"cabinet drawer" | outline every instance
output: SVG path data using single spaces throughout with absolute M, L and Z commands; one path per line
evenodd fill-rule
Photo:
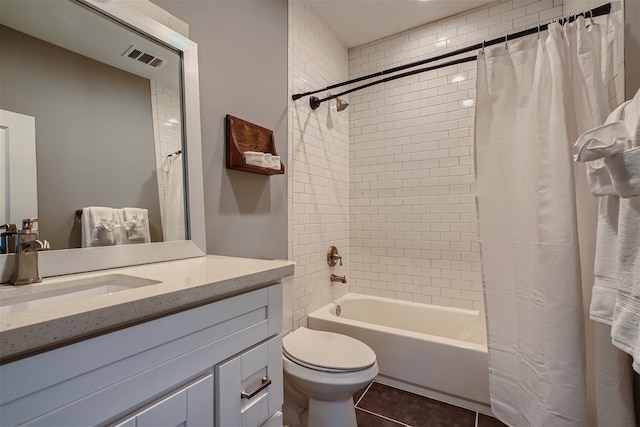
M 215 370 L 216 384 L 216 426 L 261 426 L 283 407 L 282 362 L 282 337 L 278 335 L 261 344 L 235 356 L 216 366 Z

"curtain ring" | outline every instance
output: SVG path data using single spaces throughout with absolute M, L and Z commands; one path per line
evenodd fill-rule
M 588 11 L 589 15 L 590 25 L 594 25 L 593 15 L 593 11 L 591 10 Z
M 482 47 L 481 49 L 483 53 L 485 49 L 485 40 L 483 40 L 482 43 Z
M 541 27 L 539 22 L 538 24 L 537 35 L 537 39 L 540 39 L 540 35 Z
M 505 37 L 505 49 L 508 48 L 508 43 L 507 45 L 508 39 L 508 34 L 506 34 Z

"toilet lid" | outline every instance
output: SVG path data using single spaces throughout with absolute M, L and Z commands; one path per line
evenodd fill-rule
M 302 364 L 322 369 L 350 371 L 364 369 L 374 364 L 377 356 L 369 346 L 351 337 L 331 332 L 313 330 L 302 327 L 283 337 L 283 348 L 287 356 L 298 361 Z

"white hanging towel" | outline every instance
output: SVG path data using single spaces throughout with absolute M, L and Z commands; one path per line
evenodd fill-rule
M 583 290 L 591 288 L 591 319 L 604 317 L 610 319 L 616 296 L 615 283 L 618 206 L 619 201 L 607 170 L 602 159 L 587 165 L 576 164 L 576 200 L 581 209 L 579 221 L 580 244 L 581 248 Z M 601 57 L 602 37 L 599 25 L 592 23 L 587 27 L 580 16 L 576 23 L 564 26 L 564 38 L 569 56 L 568 64 L 572 72 L 573 95 L 576 117 L 576 127 L 573 139 L 580 133 L 605 123 L 609 115 L 610 110 L 601 72 L 602 66 Z M 611 326 L 593 324 L 594 331 L 596 414 L 598 426 L 636 426 L 634 409 L 630 357 L 611 343 Z M 590 208 L 594 201 L 598 206 L 592 217 Z M 596 226 L 596 240 L 594 243 L 592 233 L 594 222 Z M 600 197 L 595 200 L 588 194 L 589 190 Z M 590 265 L 589 258 L 594 260 L 594 264 Z
M 123 232 L 122 234 L 123 244 L 151 243 L 149 224 L 147 209 L 130 207 L 125 207 L 121 209 L 123 220 Z
M 634 370 L 640 373 L 640 90 L 632 100 L 623 104 L 612 113 L 606 124 L 586 133 L 579 138 L 576 144 L 579 148 L 577 159 L 598 161 L 602 158 L 616 193 L 621 197 L 619 201 L 618 230 L 615 251 L 615 273 L 612 288 L 615 293 L 613 304 L 609 295 L 601 304 L 606 304 L 606 314 L 610 316 L 612 329 L 612 342 L 619 348 L 634 357 Z M 612 262 L 608 257 L 607 262 Z
M 618 293 L 614 309 L 612 325 L 612 342 L 619 348 L 634 357 L 634 370 L 640 374 L 640 196 L 629 198 L 620 198 L 620 206 L 617 267 L 618 271 Z M 640 163 L 640 155 L 637 159 Z
M 618 285 L 618 296 L 615 304 L 612 327 L 612 341 L 617 347 L 633 356 L 634 360 L 633 368 L 636 372 L 640 373 L 640 89 L 633 99 L 625 108 L 623 114 L 623 121 L 632 137 L 626 140 L 624 151 L 605 158 L 604 162 L 611 175 L 614 186 L 620 195 L 619 229 L 617 255 Z
M 618 155 L 627 148 L 630 133 L 622 120 L 629 102 L 625 102 L 613 111 L 602 126 L 598 126 L 586 132 L 578 138 L 575 145 L 579 151 L 575 157 L 577 161 L 587 162 L 587 178 L 592 193 L 598 197 L 598 215 L 594 273 L 595 277 L 590 308 L 590 318 L 603 325 L 595 324 L 596 384 L 596 396 L 598 425 L 635 426 L 635 418 L 630 370 L 630 355 L 611 345 L 613 332 L 611 327 L 619 294 L 619 244 L 625 244 L 619 241 L 618 230 L 624 233 L 625 226 L 619 227 L 621 202 L 605 158 Z
M 113 208 L 107 207 L 86 207 L 82 209 L 82 247 L 110 246 L 117 244 L 116 236 L 119 231 L 120 225 L 119 219 L 115 213 Z
M 588 426 L 585 376 L 584 335 L 574 187 L 568 125 L 565 119 L 572 112 L 566 111 L 572 85 L 567 76 L 559 24 L 551 24 L 548 40 L 524 40 L 480 52 L 478 62 L 476 117 L 475 125 L 477 197 L 484 286 L 487 315 L 492 412 L 501 420 L 510 426 Z
M 163 169 L 166 186 L 166 191 L 164 200 L 163 233 L 164 241 L 185 240 L 185 216 L 184 193 L 183 170 L 183 163 L 182 154 L 177 154 L 166 159 L 163 165 Z
M 594 326 L 596 395 L 597 427 L 636 427 L 633 393 L 632 370 L 629 355 L 613 346 L 611 342 L 611 327 L 595 321 Z
M 627 130 L 621 120 L 624 107 L 629 103 L 625 103 L 614 110 L 606 120 L 604 124 L 584 133 L 579 137 L 574 145 L 578 150 L 575 161 L 586 162 L 587 176 L 591 191 L 594 195 L 599 197 L 594 268 L 594 283 L 590 308 L 590 318 L 595 321 L 610 326 L 613 318 L 613 312 L 618 293 L 617 274 L 618 223 L 619 211 L 619 198 L 603 158 L 608 153 L 613 154 L 620 150 L 615 143 L 621 135 L 627 135 Z
M 618 222 L 620 201 L 618 195 L 600 196 L 598 207 L 598 218 L 596 234 L 596 244 L 594 264 L 594 282 L 590 307 L 590 318 L 595 321 L 610 326 L 613 318 L 613 312 L 617 295 L 617 282 L 616 277 L 617 269 Z

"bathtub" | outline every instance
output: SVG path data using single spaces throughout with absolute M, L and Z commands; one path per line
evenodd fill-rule
M 335 332 L 351 336 L 369 345 L 376 354 L 380 372 L 377 381 L 408 391 L 490 415 L 488 363 L 485 322 L 484 315 L 478 311 L 407 302 L 386 298 L 350 293 L 308 315 L 309 328 Z

